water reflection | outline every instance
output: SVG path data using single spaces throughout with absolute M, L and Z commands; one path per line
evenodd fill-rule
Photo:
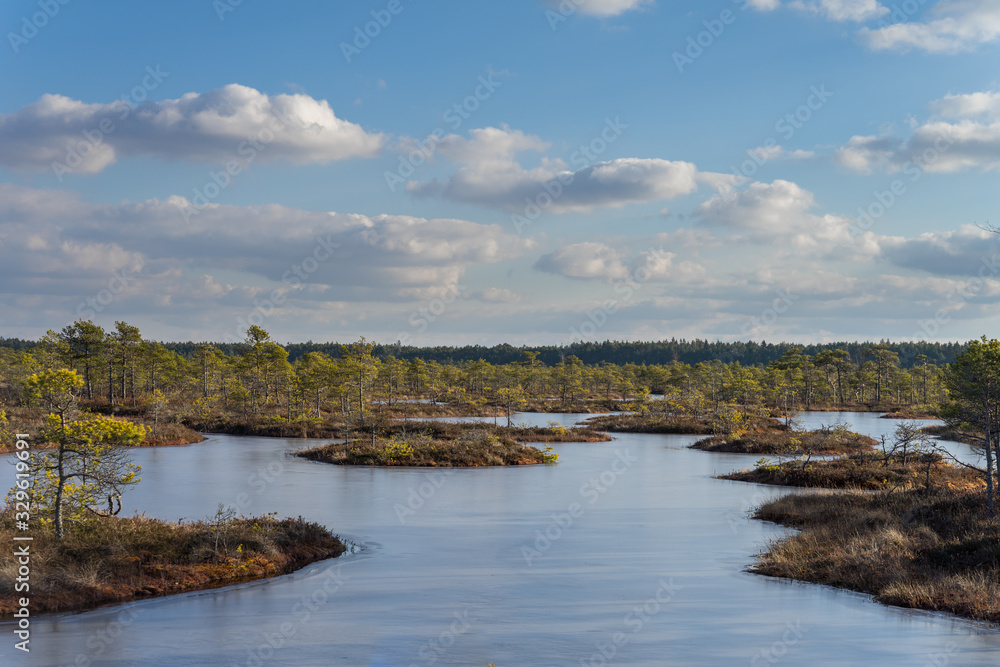
M 336 467 L 289 457 L 286 452 L 315 443 L 295 440 L 215 436 L 205 443 L 187 447 L 135 450 L 135 460 L 143 466 L 143 482 L 126 497 L 126 508 L 169 519 L 208 517 L 218 505 L 246 501 L 243 512 L 276 512 L 322 522 L 362 547 L 361 552 L 274 580 L 137 603 L 134 621 L 107 645 L 93 639 L 117 621 L 122 606 L 35 620 L 30 661 L 13 650 L 10 640 L 0 650 L 4 665 L 203 665 L 599 665 L 719 665 L 742 664 L 833 665 L 856 664 L 925 665 L 944 655 L 949 665 L 1000 664 L 1000 633 L 941 615 L 898 610 L 871 603 L 866 596 L 751 575 L 742 571 L 762 544 L 784 533 L 782 528 L 747 519 L 747 509 L 785 490 L 711 479 L 713 475 L 751 465 L 755 457 L 687 450 L 695 436 L 620 434 L 614 442 L 554 445 L 561 458 L 556 466 L 451 471 L 435 483 L 430 478 L 441 471 Z M 857 429 L 875 435 L 892 430 L 894 423 L 869 414 L 841 414 Z M 590 415 L 523 415 L 514 421 L 570 425 Z M 802 415 L 805 425 L 829 423 L 829 412 Z

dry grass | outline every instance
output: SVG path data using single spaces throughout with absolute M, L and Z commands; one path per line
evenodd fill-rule
M 550 449 L 540 450 L 523 443 L 588 442 L 603 442 L 612 440 L 611 436 L 586 428 L 543 427 L 507 427 L 484 423 L 466 423 L 433 421 L 421 422 L 392 421 L 375 426 L 375 443 L 371 438 L 371 432 L 354 432 L 346 443 L 331 444 L 297 453 L 304 458 L 341 465 L 436 467 L 482 467 L 554 463 L 558 458 Z
M 153 418 L 141 409 L 116 408 L 115 410 L 102 409 L 99 413 L 136 423 L 147 427 L 147 437 L 137 446 L 144 447 L 178 445 L 201 442 L 206 439 L 197 431 L 184 424 L 164 418 L 160 419 L 157 425 L 157 434 L 153 435 Z M 10 429 L 28 433 L 33 450 L 51 448 L 51 443 L 39 442 L 38 433 L 45 421 L 45 412 L 38 408 L 14 407 L 16 408 L 4 408 L 12 425 Z M 13 440 L 0 441 L 0 453 L 9 453 L 15 449 Z
M 152 423 L 146 423 L 147 429 L 147 436 L 139 446 L 143 447 L 152 446 L 163 446 L 180 445 L 201 442 L 206 439 L 200 433 L 180 423 L 172 422 L 165 423 L 161 422 L 157 426 L 155 435 Z
M 666 415 L 653 413 L 637 414 L 630 413 L 595 417 L 588 419 L 585 425 L 595 430 L 614 432 L 644 433 L 687 434 L 710 434 L 714 432 L 712 420 L 707 418 L 688 415 Z
M 847 454 L 870 451 L 878 442 L 867 436 L 844 430 L 818 430 L 809 432 L 781 431 L 747 433 L 736 437 L 724 436 L 714 436 L 700 440 L 689 447 L 696 449 L 715 452 L 725 452 L 751 454 L 796 456 L 806 454 L 824 455 Z
M 553 426 L 543 427 L 508 427 L 485 422 L 447 422 L 435 421 L 415 422 L 395 421 L 378 429 L 378 434 L 382 437 L 406 437 L 416 434 L 442 440 L 457 440 L 470 437 L 479 440 L 487 436 L 493 436 L 505 440 L 536 443 L 572 442 L 604 442 L 612 440 L 610 436 L 590 428 Z
M 800 460 L 774 464 L 766 462 L 754 469 L 739 471 L 719 476 L 723 479 L 763 484 L 800 487 L 861 490 L 880 490 L 925 488 L 928 473 L 931 487 L 945 487 L 955 489 L 977 489 L 985 485 L 980 476 L 970 469 L 951 466 L 944 462 L 939 454 L 911 455 L 905 459 L 900 455 L 886 456 L 876 452 L 865 452 L 831 460 L 805 461 Z
M 559 457 L 548 448 L 543 451 L 518 442 L 508 436 L 498 437 L 487 428 L 465 428 L 459 437 L 446 439 L 418 433 L 377 438 L 374 443 L 369 439 L 356 439 L 343 443 L 336 443 L 296 453 L 303 458 L 339 465 L 433 467 L 474 467 L 524 465 L 554 463 Z
M 344 429 L 344 422 L 326 416 L 323 420 L 305 419 L 289 421 L 276 415 L 268 416 L 263 415 L 243 417 L 232 415 L 214 415 L 206 419 L 186 418 L 185 425 L 197 431 L 214 434 L 225 434 L 241 436 L 300 438 L 340 437 Z
M 973 445 L 981 445 L 982 441 L 982 436 L 977 437 L 973 435 L 945 425 L 930 425 L 920 429 L 921 432 L 941 439 Z
M 464 417 L 470 416 L 483 417 L 496 417 L 501 420 L 506 420 L 506 409 L 487 403 L 413 403 L 399 402 L 389 406 L 383 406 L 392 418 L 415 417 L 419 418 Z M 593 398 L 594 399 L 575 399 L 566 401 L 538 399 L 530 399 L 518 408 L 516 412 L 583 414 L 590 414 L 621 411 L 624 407 L 623 402 L 613 400 Z
M 907 409 L 897 404 L 889 403 L 868 403 L 848 402 L 843 404 L 839 404 L 819 405 L 815 404 L 807 405 L 798 405 L 796 409 L 799 409 L 814 412 L 891 412 L 903 409 Z
M 800 528 L 802 532 L 770 544 L 751 569 L 757 573 L 825 584 L 872 594 L 880 602 L 900 606 L 953 613 L 973 619 L 1000 622 L 1000 535 L 996 521 L 988 519 L 982 492 L 944 488 L 928 496 L 922 489 L 873 495 L 852 493 L 789 495 L 758 508 L 755 518 Z
M 603 398 L 585 398 L 583 399 L 573 399 L 564 401 L 556 400 L 533 399 L 527 402 L 521 411 L 526 411 L 542 413 L 591 414 L 622 411 L 626 407 L 627 401 L 619 401 Z
M 880 417 L 887 419 L 912 420 L 931 420 L 939 418 L 939 410 L 932 406 L 913 406 L 915 407 L 901 409 L 887 412 Z
M 169 523 L 141 516 L 132 518 L 96 517 L 69 527 L 63 540 L 57 540 L 50 528 L 34 527 L 31 532 L 31 609 L 34 613 L 73 610 L 145 597 L 178 593 L 278 575 L 323 558 L 338 556 L 347 550 L 340 540 L 321 526 L 300 519 L 240 518 L 222 522 Z M 9 618 L 16 608 L 15 578 L 18 570 L 7 557 L 0 569 L 0 616 Z M 0 539 L 9 546 L 15 533 L 13 515 L 9 507 L 0 514 Z
M 495 411 L 493 407 L 480 404 L 460 403 L 413 403 L 399 402 L 392 405 L 386 405 L 382 406 L 392 418 L 424 418 L 429 419 L 445 417 L 492 417 Z M 501 414 L 502 410 L 496 410 L 497 415 Z

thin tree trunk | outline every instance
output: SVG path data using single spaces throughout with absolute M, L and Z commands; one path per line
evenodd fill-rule
M 55 501 L 55 529 L 57 539 L 62 539 L 63 535 L 63 525 L 62 502 L 65 482 L 64 473 L 65 437 L 65 414 L 60 412 L 61 431 L 57 462 L 57 485 Z
M 987 452 L 991 450 L 991 445 L 995 448 L 993 460 L 997 466 L 1000 466 L 1000 433 L 997 432 L 997 425 L 994 423 L 993 416 L 989 409 L 995 392 L 995 386 L 992 381 L 987 383 L 986 418 L 986 432 L 987 440 L 986 444 Z M 990 514 L 994 515 L 994 507 L 992 502 L 990 502 Z
M 993 439 L 989 400 L 989 396 L 987 392 L 984 396 L 985 422 L 986 448 L 987 468 L 986 472 L 987 492 L 987 507 L 989 516 L 995 517 L 994 488 L 994 464 L 992 442 Z

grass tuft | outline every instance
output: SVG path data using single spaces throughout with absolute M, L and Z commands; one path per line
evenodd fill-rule
M 279 520 L 269 517 L 219 519 L 187 523 L 170 523 L 142 516 L 126 518 L 96 516 L 71 526 L 62 540 L 56 539 L 50 526 L 32 528 L 30 596 L 32 612 L 54 612 L 80 609 L 146 597 L 202 589 L 281 574 L 322 558 L 340 556 L 347 548 L 323 527 L 300 518 Z M 16 591 L 17 568 L 6 561 L 0 568 L 0 616 L 7 618 L 17 609 L 17 599 L 25 594 Z M 10 545 L 16 532 L 13 512 L 9 506 L 0 513 L 0 539 Z
M 906 607 L 949 612 L 977 620 L 1000 622 L 1000 536 L 996 523 L 987 516 L 982 491 L 942 487 L 928 495 L 923 489 L 877 494 L 845 493 L 822 493 L 784 496 L 757 509 L 754 517 L 801 529 L 799 533 L 769 544 L 750 571 L 772 576 L 783 577 L 840 587 L 871 594 L 882 603 Z

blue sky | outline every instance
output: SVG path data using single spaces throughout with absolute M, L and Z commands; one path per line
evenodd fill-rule
M 1000 293 L 999 238 L 976 226 L 998 221 L 997 170 L 1000 165 L 1000 5 L 984 0 L 689 0 L 516 0 L 504 3 L 383 1 L 342 3 L 185 0 L 169 3 L 4 2 L 0 15 L 6 42 L 0 50 L 0 243 L 5 335 L 33 338 L 84 316 L 106 326 L 125 319 L 160 340 L 231 340 L 255 322 L 283 341 L 369 339 L 414 343 L 568 343 L 575 340 L 689 338 L 813 341 L 880 338 L 962 340 L 993 332 Z

